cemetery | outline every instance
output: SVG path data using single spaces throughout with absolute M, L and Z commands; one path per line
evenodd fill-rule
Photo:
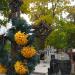
M 0 0 L 0 75 L 75 75 L 75 0 Z

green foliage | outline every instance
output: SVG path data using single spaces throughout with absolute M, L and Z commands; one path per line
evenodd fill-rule
M 11 45 L 10 41 L 7 40 L 6 45 L 5 43 L 4 49 L 8 52 L 12 51 L 11 50 Z
M 55 47 L 58 48 L 75 48 L 75 41 L 74 37 L 75 39 L 74 33 L 75 35 L 75 24 L 71 22 L 66 21 L 62 19 L 61 20 L 56 22 L 56 25 L 54 31 L 52 31 L 52 33 L 47 37 L 46 41 L 46 45 L 50 45 Z
M 18 18 L 20 19 L 13 19 L 12 22 L 14 27 L 15 25 L 16 31 L 20 31 L 24 32 L 29 33 L 30 29 L 29 24 L 22 18 Z
M 67 38 L 66 33 L 61 31 L 57 29 L 55 30 L 50 34 L 46 40 L 46 45 L 50 45 L 55 47 L 56 48 L 66 48 L 67 46 Z
M 7 21 L 8 23 L 9 12 L 10 14 L 9 7 L 9 0 L 0 0 L 0 13 L 4 18 L 2 21 L 0 18 L 0 24 L 2 25 L 6 25 Z
M 74 25 L 71 21 L 71 24 L 70 22 L 67 28 L 66 27 L 67 33 L 68 38 L 66 39 L 68 39 L 67 43 L 68 41 L 68 47 L 71 48 L 75 48 L 75 23 Z
M 0 20 L 0 24 L 5 26 L 7 24 L 8 20 L 6 19 L 2 20 Z
M 4 65 L 8 63 L 8 55 L 6 49 L 4 49 L 5 41 L 6 41 L 4 36 L 0 35 L 0 63 L 4 64 Z
M 43 0 L 45 1 L 41 0 L 42 1 L 38 0 L 27 0 L 27 2 L 26 0 L 22 6 L 21 5 L 21 10 L 26 13 L 27 11 L 28 13 L 31 17 L 31 21 L 35 22 L 35 24 L 38 24 L 41 20 L 45 20 L 43 21 L 47 20 L 45 21 L 49 23 L 50 25 L 51 22 L 47 21 L 48 17 L 49 19 L 50 20 L 52 21 L 51 17 L 52 19 L 50 12 L 50 10 L 48 10 L 48 0 Z M 32 5 L 31 7 L 29 6 Z M 26 5 L 26 6 L 25 7 L 25 5 Z M 33 15 L 33 13 L 34 13 L 34 14 Z
M 31 10 L 27 7 L 29 7 L 29 3 L 27 2 L 25 2 L 20 8 L 22 12 L 23 13 L 28 14 L 30 11 Z
M 38 51 L 39 49 L 40 51 L 41 47 L 40 39 L 36 37 L 34 41 L 33 45 Z
M 9 0 L 0 0 L 0 14 L 1 12 L 4 16 L 8 16 L 9 14 Z
M 67 6 L 65 7 L 67 12 L 73 14 L 75 13 L 75 7 L 73 6 Z
M 54 21 L 53 20 L 57 18 L 54 18 L 58 15 L 59 15 L 63 12 L 61 11 L 65 11 L 67 8 L 67 4 L 69 4 L 69 1 L 67 1 L 59 0 L 61 1 L 57 0 L 52 0 L 48 1 L 48 0 L 43 1 L 41 0 L 42 1 L 36 0 L 30 0 L 32 1 L 28 0 L 27 2 L 26 0 L 24 4 L 26 4 L 28 10 L 31 11 L 27 14 L 29 14 L 31 18 L 31 22 L 32 21 L 36 24 L 38 25 L 40 21 L 41 23 L 41 20 L 46 21 L 46 23 L 51 25 L 51 23 L 52 25 Z M 48 3 L 52 3 L 50 4 L 52 5 L 50 9 L 48 6 Z M 23 5 L 25 8 L 25 9 L 24 8 L 20 10 L 25 10 L 26 8 L 25 6 Z M 30 7 L 30 3 L 31 5 L 33 3 L 32 7 Z M 28 5 L 27 6 L 27 4 L 28 4 Z M 34 13 L 34 14 L 33 15 L 33 13 Z
M 75 48 L 75 32 L 72 32 L 68 35 L 69 39 L 68 37 L 68 42 L 69 46 L 67 47 L 71 48 Z
M 46 16 L 42 15 L 41 15 L 38 20 L 35 20 L 35 25 L 38 25 L 41 21 L 45 21 L 45 23 L 48 23 L 46 24 L 51 25 L 53 21 L 52 16 L 50 15 L 44 15 Z
M 52 33 L 50 33 L 52 34 L 48 36 L 46 44 L 47 44 L 47 43 L 52 45 L 55 44 L 53 45 L 59 48 L 65 48 L 69 46 L 70 45 L 66 43 L 69 41 L 69 37 L 70 38 L 70 42 L 69 42 L 70 44 L 72 40 L 71 39 L 71 34 L 74 33 L 75 27 L 73 23 L 72 22 L 68 22 L 60 19 L 60 22 L 58 17 L 61 16 L 62 12 L 67 12 L 73 14 L 74 14 L 75 10 L 75 8 L 72 6 L 70 6 L 70 0 L 63 0 L 65 1 L 61 0 L 48 0 L 50 1 L 46 0 L 42 1 L 44 0 L 28 0 L 23 3 L 27 5 L 26 6 L 22 5 L 26 8 L 21 9 L 23 8 L 20 9 L 22 10 L 28 10 L 28 14 L 30 15 L 31 19 L 31 20 L 34 24 L 35 25 L 39 25 L 40 22 L 43 21 L 48 25 L 51 25 L 53 28 L 54 29 Z M 51 8 L 48 8 L 48 3 L 51 3 Z M 33 6 L 31 7 L 30 8 L 30 3 L 33 3 Z M 37 38 L 35 44 L 38 44 Z M 75 20 L 75 18 L 73 19 L 71 20 Z M 72 46 L 71 43 L 70 46 Z M 64 36 L 64 40 L 63 38 Z M 59 41 L 60 39 L 60 43 Z M 73 16 L 74 18 L 74 15 Z M 74 42 L 74 39 L 73 40 Z

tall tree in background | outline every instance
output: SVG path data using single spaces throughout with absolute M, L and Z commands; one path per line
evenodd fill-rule
M 67 9 L 68 14 L 69 13 L 67 17 L 67 19 L 69 19 L 72 25 L 73 23 L 75 27 L 75 5 L 71 5 L 73 6 L 69 6 Z M 69 39 L 68 37 L 69 48 L 75 48 L 75 39 L 74 41 L 75 35 L 74 37 L 75 33 L 74 28 L 73 26 L 72 28 L 69 32 L 69 36 L 68 34 Z
M 33 26 L 32 26 L 36 30 L 34 31 L 36 38 L 37 39 L 36 42 L 38 42 L 38 44 L 36 44 L 36 46 L 38 49 L 43 49 L 44 47 L 45 38 L 46 38 L 46 36 L 51 32 L 52 29 L 51 29 L 51 26 L 47 25 L 46 21 L 49 22 L 50 25 L 50 22 L 49 21 L 51 18 L 50 17 L 51 17 L 51 15 L 49 15 L 48 7 L 44 7 L 47 6 L 48 3 L 48 0 L 44 0 L 44 1 L 42 0 L 41 2 L 40 0 L 36 0 L 37 1 L 33 0 L 32 2 L 31 0 L 28 0 L 27 3 L 25 2 L 25 4 L 29 3 L 28 1 L 30 1 L 30 5 L 32 5 L 33 4 L 34 5 L 29 7 L 29 14 L 31 17 L 31 21 L 34 22 Z M 25 6 L 24 5 L 21 8 L 23 12 L 25 11 L 24 9 L 26 8 L 24 8 Z M 47 17 L 49 17 L 49 20 L 46 20 Z M 37 41 L 37 40 L 39 40 L 39 41 Z M 35 11 L 35 10 L 37 10 Z M 35 13 L 33 14 L 33 13 Z M 46 15 L 44 16 L 44 15 Z M 24 10 L 24 11 L 23 10 Z M 46 21 L 45 21 L 46 20 Z M 34 45 L 35 45 L 35 44 Z
M 75 48 L 75 39 L 74 41 L 75 35 L 74 37 L 75 31 L 75 24 L 72 22 L 67 21 L 63 19 L 61 19 L 57 24 L 59 25 L 56 27 L 57 28 L 53 30 L 50 35 L 46 38 L 45 45 L 47 46 L 48 45 L 56 47 L 55 48 L 63 50 L 63 49 L 68 50 L 70 48 Z
M 35 29 L 36 39 L 36 43 L 37 43 L 39 47 L 38 46 L 39 49 L 43 49 L 45 46 L 44 47 L 45 41 L 45 40 L 47 37 L 55 27 L 56 24 L 57 26 L 56 22 L 57 23 L 58 20 L 59 22 L 59 17 L 62 13 L 63 12 L 67 11 L 66 8 L 67 10 L 67 5 L 71 2 L 68 0 L 63 0 L 65 1 L 61 0 L 40 0 L 42 1 L 38 0 L 28 0 L 27 2 L 26 0 L 24 4 L 27 4 L 27 7 L 29 9 L 25 10 L 26 8 L 23 4 L 23 6 L 21 8 L 23 12 L 27 11 L 27 12 L 30 16 L 31 20 L 33 23 L 33 28 Z M 49 6 L 50 4 L 50 8 Z M 37 47 L 37 45 L 35 46 Z

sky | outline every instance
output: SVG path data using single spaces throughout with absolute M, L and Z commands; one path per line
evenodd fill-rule
M 71 1 L 71 5 L 74 6 L 75 4 L 75 0 L 69 0 Z

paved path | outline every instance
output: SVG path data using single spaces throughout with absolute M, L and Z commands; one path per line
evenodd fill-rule
M 35 68 L 35 69 L 31 75 L 48 75 L 48 71 L 49 65 L 48 63 L 42 63 L 38 64 Z

